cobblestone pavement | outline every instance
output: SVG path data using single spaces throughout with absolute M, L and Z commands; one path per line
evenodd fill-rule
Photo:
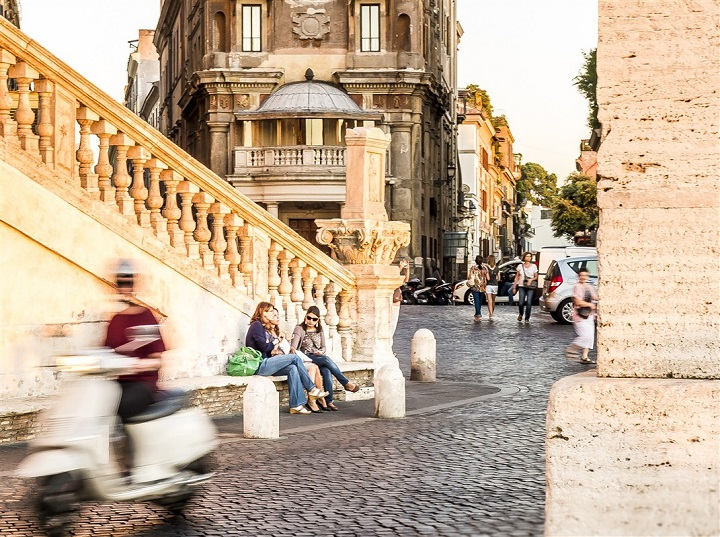
M 466 306 L 404 306 L 394 346 L 405 372 L 409 373 L 409 341 L 416 328 L 431 328 L 437 338 L 439 384 L 434 385 L 434 405 L 444 389 L 447 399 L 486 394 L 455 407 L 416 412 L 404 420 L 360 420 L 328 429 L 327 420 L 343 421 L 368 402 L 343 403 L 346 412 L 330 413 L 314 426 L 316 416 L 292 416 L 293 430 L 283 429 L 284 438 L 274 441 L 247 441 L 235 435 L 232 421 L 220 426 L 225 433 L 217 457 L 219 473 L 182 518 L 172 519 L 162 509 L 146 504 L 103 505 L 93 504 L 84 508 L 76 526 L 76 535 L 151 536 L 290 535 L 300 536 L 469 535 L 541 535 L 544 509 L 544 425 L 548 390 L 558 378 L 586 370 L 587 366 L 566 362 L 561 351 L 573 336 L 572 327 L 556 325 L 548 316 L 535 313 L 530 325 L 518 324 L 515 307 L 499 306 L 494 322 L 472 323 L 472 309 Z M 27 485 L 8 475 L 6 462 L 17 457 L 18 448 L 0 451 L 0 465 L 4 478 L 0 487 L 0 535 L 37 535 L 26 499 Z M 467 384 L 505 387 L 502 394 L 487 395 L 491 390 L 472 391 Z

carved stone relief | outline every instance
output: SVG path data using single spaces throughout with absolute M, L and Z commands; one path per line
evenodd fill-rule
M 330 30 L 330 18 L 324 9 L 317 9 L 310 7 L 303 13 L 296 13 L 292 15 L 292 21 L 294 25 L 293 32 L 301 40 L 321 40 Z

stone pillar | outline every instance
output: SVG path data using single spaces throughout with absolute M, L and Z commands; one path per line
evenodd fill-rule
M 390 322 L 393 290 L 403 283 L 397 267 L 390 266 L 399 248 L 407 245 L 409 241 L 409 225 L 403 222 L 388 221 L 384 203 L 385 155 L 390 137 L 377 128 L 357 128 L 347 131 L 346 201 L 341 211 L 341 218 L 329 220 L 316 220 L 319 229 L 317 234 L 318 242 L 329 246 L 356 277 L 357 293 L 355 303 L 357 324 L 353 350 L 353 361 L 374 361 L 377 367 L 387 363 L 398 364 L 390 345 Z
M 228 142 L 229 124 L 224 121 L 207 121 L 210 134 L 210 169 L 223 179 L 228 174 L 228 159 L 229 149 Z
M 279 218 L 279 203 L 277 202 L 270 202 L 266 203 L 266 209 L 271 216 L 275 218 Z
M 717 25 L 717 1 L 699 0 L 689 5 L 668 0 L 654 1 L 650 11 L 642 0 L 601 0 L 599 4 L 598 95 L 604 138 L 598 156 L 600 299 L 598 371 L 564 378 L 553 387 L 548 405 L 546 535 L 720 535 L 720 316 L 720 290 L 717 267 L 720 250 L 720 147 L 717 136 L 720 122 L 720 37 Z

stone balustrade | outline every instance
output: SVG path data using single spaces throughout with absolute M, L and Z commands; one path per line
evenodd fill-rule
M 0 138 L 40 166 L 47 166 L 93 202 L 110 207 L 127 218 L 128 226 L 137 226 L 202 267 L 210 275 L 245 293 L 254 303 L 267 299 L 279 309 L 289 332 L 309 305 L 317 305 L 324 314 L 330 355 L 350 361 L 354 326 L 349 306 L 355 295 L 355 278 L 352 273 L 299 236 L 144 122 L 14 27 L 0 19 Z M 301 147 L 235 150 L 247 166 L 292 166 L 305 163 L 318 166 L 344 166 L 344 147 Z M 17 89 L 11 92 L 7 82 L 9 77 L 17 81 Z
M 257 148 L 239 147 L 234 149 L 234 174 L 242 174 L 264 168 L 307 166 L 344 168 L 345 162 L 346 148 L 341 146 L 284 146 L 282 147 L 271 147 Z M 337 170 L 342 174 L 345 170 Z

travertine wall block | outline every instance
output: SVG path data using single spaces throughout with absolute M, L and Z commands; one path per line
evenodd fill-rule
M 600 262 L 600 325 L 598 339 L 598 373 L 605 376 L 709 378 L 720 378 L 720 146 L 720 37 L 717 24 L 720 7 L 717 0 L 694 0 L 690 2 L 601 0 L 598 54 L 598 97 L 604 138 L 598 154 L 598 203 L 601 209 L 598 242 Z
M 589 372 L 564 378 L 552 388 L 547 418 L 547 486 L 546 535 L 558 536 L 627 535 L 639 536 L 720 535 L 720 381 L 706 380 L 622 379 L 597 378 Z

